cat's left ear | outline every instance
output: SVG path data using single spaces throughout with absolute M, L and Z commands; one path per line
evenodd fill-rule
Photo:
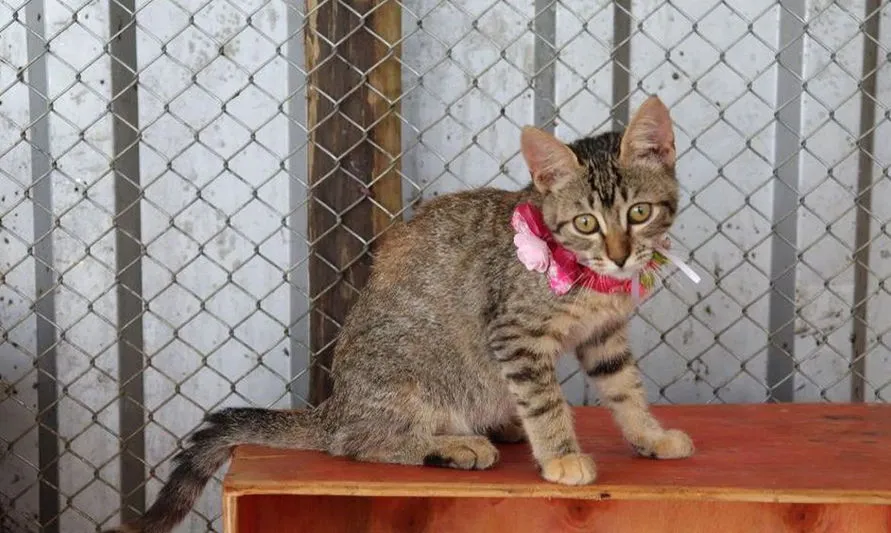
M 672 121 L 668 109 L 662 101 L 656 96 L 650 96 L 640 107 L 631 120 L 622 137 L 619 161 L 622 166 L 643 166 L 659 169 L 674 169 L 676 157 L 675 140 Z
M 569 181 L 577 176 L 581 166 L 576 156 L 569 147 L 550 134 L 534 127 L 528 126 L 523 128 L 521 136 L 521 151 L 532 176 L 534 185 L 540 192 L 545 193 L 558 190 Z

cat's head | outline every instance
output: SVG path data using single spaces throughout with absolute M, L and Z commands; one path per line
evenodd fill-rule
M 665 237 L 674 219 L 678 201 L 678 186 L 675 174 L 676 154 L 672 124 L 667 107 L 657 97 L 650 97 L 640 107 L 623 133 L 609 133 L 579 140 L 569 145 L 564 144 L 546 132 L 530 127 L 524 128 L 521 139 L 522 153 L 530 170 L 535 188 L 544 195 L 542 209 L 545 221 L 558 241 L 576 254 L 580 262 L 600 273 L 622 278 L 630 277 L 651 259 L 654 249 Z

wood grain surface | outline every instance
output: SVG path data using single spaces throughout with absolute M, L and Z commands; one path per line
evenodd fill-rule
M 489 498 L 379 498 L 340 496 L 253 495 L 238 497 L 238 515 L 225 527 L 227 533 L 581 533 L 888 533 L 891 514 L 890 507 L 873 505 L 734 503 L 728 502 L 656 501 L 600 501 L 565 499 Z

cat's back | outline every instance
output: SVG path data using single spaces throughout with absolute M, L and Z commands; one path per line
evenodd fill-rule
M 392 227 L 376 251 L 371 277 L 348 315 L 341 341 L 354 341 L 357 334 L 365 341 L 369 331 L 389 330 L 393 335 L 422 331 L 427 328 L 440 329 L 475 329 L 481 327 L 481 308 L 486 305 L 493 285 L 513 268 L 517 268 L 510 217 L 517 204 L 528 199 L 529 191 L 514 192 L 488 188 L 483 188 L 440 196 L 421 205 L 411 220 Z
M 475 260 L 485 260 L 491 253 L 501 251 L 512 242 L 511 215 L 516 205 L 526 200 L 529 195 L 527 191 L 508 191 L 491 188 L 482 188 L 440 196 L 421 204 L 410 221 L 399 225 L 387 234 L 376 254 L 374 268 L 375 281 L 386 282 L 388 278 L 404 280 L 408 275 L 417 272 L 405 272 L 406 268 L 416 268 L 423 265 L 423 272 L 440 277 L 463 272 L 467 274 L 475 271 Z M 427 274 L 415 277 L 428 278 Z

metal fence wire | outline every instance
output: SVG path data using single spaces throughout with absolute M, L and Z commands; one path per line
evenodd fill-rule
M 93 532 L 143 510 L 169 471 L 169 461 L 206 412 L 227 405 L 304 406 L 325 396 L 330 349 L 345 311 L 366 278 L 376 239 L 396 220 L 409 217 L 418 200 L 482 184 L 517 189 L 529 179 L 517 150 L 520 127 L 533 122 L 567 139 L 620 127 L 647 94 L 656 93 L 670 106 L 676 124 L 682 203 L 672 240 L 705 278 L 698 286 L 674 276 L 639 309 L 632 340 L 653 402 L 885 401 L 891 396 L 888 333 L 891 322 L 891 254 L 889 189 L 891 69 L 886 60 L 891 39 L 889 1 L 861 0 L 307 0 L 306 5 L 280 0 L 0 0 L 0 501 L 0 531 Z M 219 531 L 219 485 L 215 481 L 179 532 Z M 567 395 L 574 404 L 595 401 L 570 362 L 562 371 Z

